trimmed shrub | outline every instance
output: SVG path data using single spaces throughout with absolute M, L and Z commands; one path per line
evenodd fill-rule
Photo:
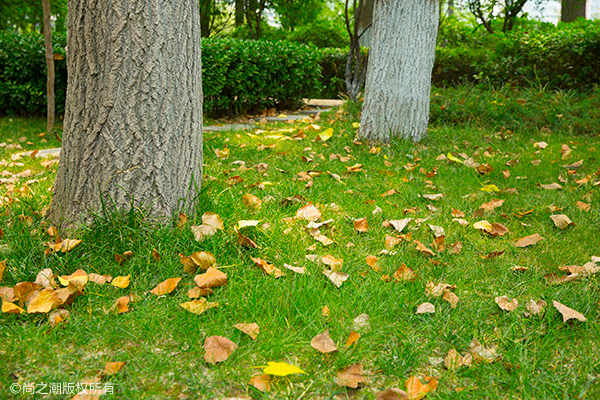
M 204 99 L 204 112 L 211 116 L 230 115 L 259 110 L 268 107 L 293 107 L 299 105 L 302 97 L 310 97 L 320 91 L 319 55 L 316 48 L 302 44 L 283 41 L 274 42 L 230 39 L 203 39 L 202 44 L 202 64 Z M 44 114 L 46 107 L 46 76 L 44 43 L 42 35 L 0 32 L 0 114 Z M 65 60 L 55 60 L 56 74 L 56 96 L 57 114 L 63 114 L 66 93 L 67 75 Z M 55 52 L 64 55 L 66 35 L 53 35 Z

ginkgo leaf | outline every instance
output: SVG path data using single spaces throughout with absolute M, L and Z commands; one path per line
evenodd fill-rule
M 337 372 L 337 382 L 339 386 L 344 386 L 352 388 L 357 388 L 361 383 L 365 383 L 366 379 L 363 374 L 363 367 L 361 363 L 354 363 L 343 369 Z
M 59 282 L 64 286 L 68 286 L 70 282 L 76 287 L 79 294 L 81 294 L 85 285 L 86 285 L 89 279 L 88 275 L 83 269 L 78 269 L 70 275 L 66 276 L 58 276 Z
M 263 368 L 263 373 L 270 375 L 279 376 L 285 376 L 293 374 L 306 374 L 301 369 L 293 365 L 288 364 L 284 362 L 275 362 L 269 361 L 266 367 Z
M 492 184 L 488 185 L 484 185 L 480 190 L 484 192 L 498 192 L 500 191 L 498 187 L 495 185 Z
M 317 335 L 312 339 L 311 344 L 312 347 L 322 353 L 329 353 L 337 351 L 337 347 L 331 338 L 328 329 L 327 330 Z
M 124 296 L 117 298 L 114 303 L 112 308 L 117 314 L 121 314 L 130 311 L 129 307 L 130 297 L 128 296 Z
M 269 275 L 273 275 L 276 278 L 278 278 L 285 275 L 283 271 L 271 264 L 259 258 L 251 257 L 252 260 L 258 268 L 259 267 L 265 274 Z
M 481 220 L 483 221 L 479 221 L 473 224 L 473 228 L 479 230 L 489 233 L 492 232 L 493 228 L 492 224 L 486 220 Z
M 198 287 L 203 289 L 223 286 L 223 285 L 227 284 L 227 275 L 223 272 L 213 267 L 209 267 L 206 273 L 195 276 L 194 281 Z
M 259 332 L 259 325 L 255 323 L 239 323 L 234 325 L 235 328 L 246 334 L 252 338 L 254 340 L 256 340 L 258 336 Z
M 454 156 L 449 152 L 446 156 L 448 160 L 449 160 L 456 163 L 463 164 L 463 161 L 458 158 Z
M 0 281 L 2 281 L 3 274 L 6 268 L 6 260 L 2 261 L 0 261 Z
M 332 128 L 329 128 L 324 131 L 320 133 L 319 134 L 319 138 L 324 142 L 328 140 L 332 137 L 334 132 Z
M 553 300 L 553 305 L 561 314 L 563 318 L 563 322 L 566 322 L 571 319 L 576 319 L 583 322 L 587 321 L 587 318 L 582 314 L 577 311 L 562 304 L 558 302 Z
M 160 283 L 153 289 L 149 292 L 155 295 L 160 296 L 167 294 L 168 294 L 174 291 L 181 279 L 181 278 L 177 277 L 179 278 L 170 278 Z
M 122 276 L 116 277 L 111 281 L 111 285 L 121 288 L 126 288 L 129 286 L 130 282 L 130 275 L 126 275 L 128 276 Z
M 357 342 L 361 335 L 353 330 L 350 333 L 348 338 L 345 344 L 346 347 L 348 347 Z
M 215 364 L 227 360 L 229 357 L 238 346 L 233 342 L 226 337 L 218 336 L 207 337 L 203 346 L 206 352 L 204 358 L 208 363 Z
M 260 220 L 239 220 L 236 226 L 238 230 L 247 227 L 253 227 L 257 226 L 260 222 Z
M 381 271 L 381 267 L 377 264 L 378 258 L 375 256 L 367 256 L 366 258 L 366 262 L 373 270 L 377 272 Z
M 207 302 L 205 298 L 201 298 L 199 299 L 190 301 L 190 302 L 181 303 L 180 306 L 188 311 L 199 315 L 212 308 L 218 307 L 219 303 L 217 302 Z

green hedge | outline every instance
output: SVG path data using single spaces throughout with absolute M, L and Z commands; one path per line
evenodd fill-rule
M 303 97 L 310 97 L 320 90 L 319 54 L 314 47 L 280 40 L 276 42 L 210 38 L 202 41 L 202 57 L 204 101 L 204 112 L 211 116 L 230 115 L 260 110 L 266 107 L 291 107 L 299 104 Z M 0 114 L 45 114 L 46 100 L 45 52 L 43 38 L 40 34 L 24 34 L 0 32 Z M 56 72 L 56 102 L 58 114 L 64 114 L 67 76 L 65 60 L 56 60 L 55 64 Z M 66 39 L 64 35 L 53 35 L 55 53 L 64 54 Z

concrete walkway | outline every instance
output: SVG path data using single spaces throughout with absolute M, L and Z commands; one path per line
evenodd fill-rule
M 270 122 L 284 122 L 290 120 L 310 120 L 310 116 L 329 111 L 334 107 L 339 107 L 344 104 L 344 100 L 326 99 L 303 99 L 303 101 L 308 108 L 284 116 L 270 117 L 265 117 L 264 119 Z M 203 126 L 203 131 L 210 132 L 214 132 L 236 130 L 243 130 L 252 129 L 256 126 L 253 124 L 224 124 L 222 125 L 215 125 Z M 56 157 L 60 155 L 61 148 L 51 148 L 40 150 L 36 153 L 35 158 L 41 158 Z M 24 152 L 24 155 L 30 156 L 32 152 Z

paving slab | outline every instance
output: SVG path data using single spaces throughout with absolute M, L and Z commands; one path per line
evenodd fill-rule
M 36 158 L 40 158 L 55 157 L 60 155 L 61 149 L 62 148 L 52 148 L 48 149 L 43 149 L 38 151 L 35 156 Z M 31 156 L 32 151 L 29 151 L 24 153 L 28 156 Z
M 225 124 L 223 125 L 219 125 L 203 126 L 203 131 L 215 132 L 216 131 L 222 131 L 239 130 L 254 129 L 254 125 L 246 124 Z
M 338 107 L 342 106 L 345 102 L 344 100 L 336 99 L 303 99 L 303 102 L 307 105 L 313 107 Z

